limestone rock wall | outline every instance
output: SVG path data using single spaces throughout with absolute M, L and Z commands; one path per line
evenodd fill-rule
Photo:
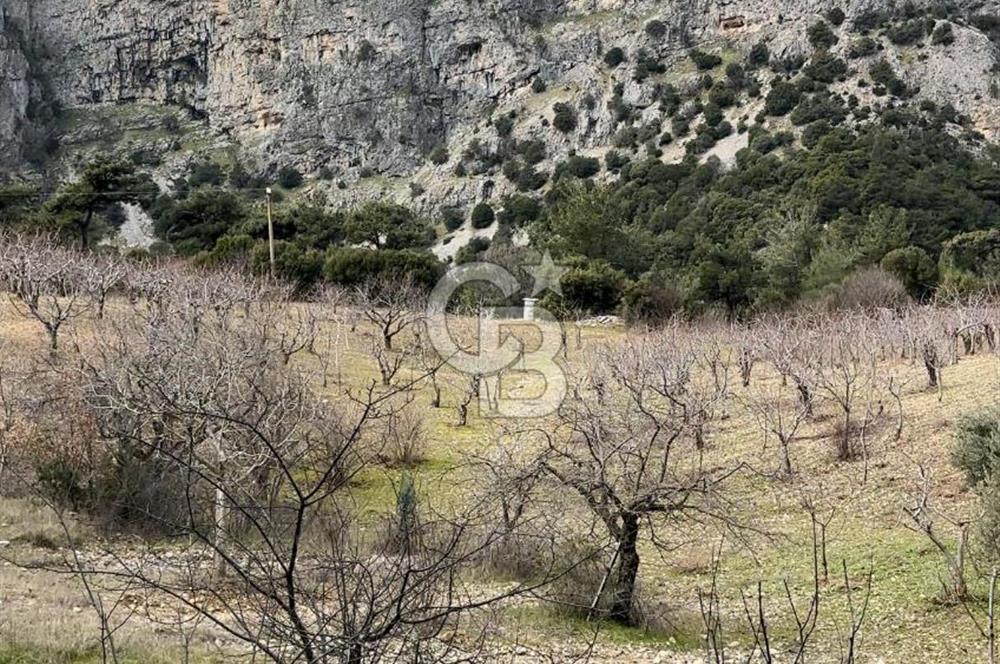
M 65 108 L 137 102 L 167 104 L 186 108 L 220 135 L 234 140 L 260 165 L 295 163 L 308 172 L 325 166 L 340 174 L 363 166 L 386 175 L 413 175 L 431 148 L 458 133 L 473 135 L 489 109 L 526 95 L 532 78 L 540 75 L 572 94 L 594 94 L 601 102 L 608 89 L 607 72 L 600 67 L 600 54 L 612 44 L 632 52 L 641 46 L 680 59 L 691 45 L 725 39 L 738 48 L 767 35 L 777 53 L 804 48 L 803 28 L 831 5 L 821 0 L 1 0 L 0 55 L 0 159 L 15 154 L 28 113 L 33 77 L 44 80 L 47 91 Z M 962 103 L 981 92 L 982 73 L 956 81 L 947 70 L 960 56 L 922 64 L 923 75 L 941 86 L 941 94 Z M 612 127 L 599 121 L 574 138 L 583 147 L 607 143 Z M 976 53 L 976 68 L 995 59 L 992 44 L 964 36 Z M 890 4 L 889 0 L 848 0 L 843 6 L 849 15 Z M 666 35 L 653 41 L 641 28 L 653 18 L 666 24 Z M 17 35 L 36 44 L 37 63 L 29 66 Z M 996 11 L 997 0 L 990 0 L 985 11 Z M 641 103 L 641 89 L 629 92 Z

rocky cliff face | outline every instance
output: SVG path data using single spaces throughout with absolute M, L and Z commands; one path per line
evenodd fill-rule
M 23 36 L 10 7 L 0 5 L 0 166 L 13 167 L 20 161 L 21 147 L 30 94 L 29 67 L 22 41 Z
M 432 146 L 445 143 L 457 151 L 480 132 L 492 110 L 518 110 L 516 135 L 545 135 L 554 155 L 606 146 L 615 128 L 603 110 L 617 81 L 623 85 L 626 101 L 641 109 L 653 105 L 649 88 L 634 83 L 626 71 L 612 74 L 601 63 L 601 53 L 615 44 L 632 54 L 642 47 L 677 63 L 694 44 L 741 51 L 764 37 L 778 54 L 808 50 L 804 28 L 830 6 L 818 0 L 150 0 L 3 0 L 0 27 L 0 149 L 10 165 L 31 119 L 32 98 L 48 96 L 65 110 L 128 104 L 166 105 L 186 109 L 190 117 L 205 123 L 218 140 L 233 142 L 249 162 L 263 168 L 294 164 L 308 173 L 327 167 L 337 178 L 351 181 L 359 170 L 390 176 L 404 176 L 446 187 L 435 198 L 480 196 L 482 182 L 440 184 L 450 167 L 431 168 L 425 159 Z M 948 100 L 977 119 L 981 130 L 997 135 L 996 100 L 989 97 L 996 57 L 994 45 L 981 33 L 960 28 L 956 47 L 921 60 L 892 55 L 929 98 Z M 539 129 L 555 101 L 593 98 L 593 111 L 570 137 L 554 136 Z M 849 17 L 890 4 L 889 0 L 849 0 L 842 5 Z M 530 83 L 538 76 L 550 83 L 546 95 L 531 94 Z M 997 1 L 968 0 L 980 12 L 997 12 Z M 642 29 L 651 20 L 661 21 L 665 30 L 655 38 Z

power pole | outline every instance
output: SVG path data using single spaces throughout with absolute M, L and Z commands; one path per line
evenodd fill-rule
M 275 248 L 273 223 L 272 216 L 272 206 L 271 201 L 272 191 L 271 187 L 266 187 L 266 207 L 268 230 L 270 268 L 270 272 L 272 280 L 276 279 Z

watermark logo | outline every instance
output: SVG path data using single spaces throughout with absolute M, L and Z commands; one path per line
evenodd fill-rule
M 565 338 L 560 322 L 549 312 L 536 304 L 535 297 L 549 290 L 561 295 L 560 281 L 566 270 L 555 264 L 547 252 L 540 265 L 524 268 L 534 281 L 530 294 L 523 292 L 522 285 L 508 269 L 497 264 L 482 262 L 468 263 L 451 269 L 436 285 L 429 298 L 426 316 L 429 340 L 448 366 L 474 379 L 477 387 L 481 417 L 544 417 L 556 411 L 567 393 L 567 378 L 560 359 Z M 482 307 L 473 318 L 449 318 L 448 312 L 456 295 L 464 285 L 477 283 L 494 286 L 507 301 L 518 295 L 524 296 L 526 307 L 514 306 Z M 471 331 L 472 344 L 460 342 L 461 334 L 450 326 L 450 322 L 474 327 Z

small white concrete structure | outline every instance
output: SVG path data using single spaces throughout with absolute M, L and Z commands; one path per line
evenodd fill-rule
M 535 318 L 534 310 L 538 300 L 537 298 L 525 298 L 524 301 L 523 316 L 523 320 L 528 321 L 533 321 Z

